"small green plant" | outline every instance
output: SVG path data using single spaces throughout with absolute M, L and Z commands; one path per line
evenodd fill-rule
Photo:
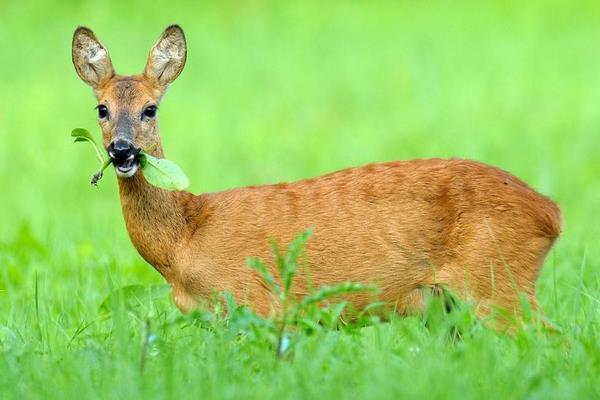
M 296 237 L 289 245 L 285 254 L 281 252 L 277 244 L 273 241 L 272 246 L 277 275 L 275 277 L 263 261 L 253 258 L 248 260 L 248 266 L 257 271 L 265 284 L 278 303 L 277 311 L 266 318 L 260 318 L 249 308 L 237 305 L 233 296 L 229 293 L 224 294 L 224 302 L 227 309 L 227 322 L 230 328 L 253 340 L 269 343 L 279 357 L 292 350 L 299 336 L 338 328 L 342 326 L 364 323 L 362 316 L 351 315 L 348 301 L 335 302 L 333 298 L 358 292 L 377 292 L 376 286 L 346 281 L 336 285 L 324 285 L 317 289 L 309 289 L 309 293 L 302 297 L 295 296 L 292 291 L 295 278 L 302 272 L 308 278 L 308 270 L 300 271 L 300 259 L 306 242 L 313 232 L 309 229 Z M 344 316 L 348 316 L 349 320 L 344 322 Z
M 248 266 L 257 271 L 277 303 L 276 311 L 264 319 L 247 306 L 238 304 L 232 294 L 228 292 L 217 294 L 214 311 L 197 309 L 177 320 L 185 320 L 187 326 L 191 325 L 217 332 L 225 331 L 231 341 L 236 339 L 254 344 L 259 348 L 267 347 L 273 350 L 278 358 L 293 354 L 294 347 L 309 336 L 340 329 L 349 330 L 372 323 L 373 319 L 365 318 L 366 312 L 355 313 L 348 301 L 336 301 L 335 297 L 361 292 L 377 292 L 376 287 L 347 281 L 336 285 L 324 285 L 317 289 L 309 288 L 309 293 L 301 297 L 293 295 L 294 279 L 302 272 L 306 275 L 308 271 L 301 271 L 299 263 L 305 243 L 311 235 L 310 229 L 297 236 L 289 245 L 285 254 L 281 252 L 277 244 L 272 242 L 276 274 L 274 275 L 263 261 L 254 258 L 248 259 Z M 380 302 L 372 305 L 379 306 Z
M 189 185 L 189 181 L 187 177 L 179 166 L 170 160 L 156 158 L 149 154 L 145 150 L 141 150 L 139 155 L 140 165 L 145 178 L 152 185 L 169 190 L 185 190 Z M 91 134 L 88 130 L 81 128 L 72 129 L 71 135 L 75 142 L 88 142 L 93 146 L 96 156 L 100 164 L 100 169 L 92 177 L 91 184 L 97 186 L 98 181 L 102 178 L 104 170 L 112 163 L 112 159 L 105 157 Z

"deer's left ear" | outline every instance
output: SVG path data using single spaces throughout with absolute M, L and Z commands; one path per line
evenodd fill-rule
M 114 72 L 109 54 L 105 47 L 101 43 L 90 29 L 80 26 L 74 32 L 72 44 L 72 60 L 78 74 L 83 81 L 94 88 L 101 86 L 107 80 L 114 76 Z
M 175 80 L 181 72 L 185 64 L 187 51 L 186 46 L 186 42 L 183 30 L 177 25 L 170 25 L 163 33 L 150 52 L 144 74 L 148 77 L 156 79 L 161 85 L 166 86 Z

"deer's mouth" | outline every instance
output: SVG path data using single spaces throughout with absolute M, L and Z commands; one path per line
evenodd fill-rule
M 131 154 L 124 158 L 116 157 L 112 154 L 108 153 L 111 157 L 116 172 L 119 177 L 126 178 L 132 177 L 137 171 L 139 167 L 139 159 L 137 154 Z

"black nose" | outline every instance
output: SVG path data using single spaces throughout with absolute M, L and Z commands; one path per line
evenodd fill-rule
M 111 143 L 108 148 L 109 154 L 113 159 L 126 159 L 131 156 L 134 152 L 134 148 L 132 144 L 128 141 L 123 139 L 119 139 L 112 142 Z

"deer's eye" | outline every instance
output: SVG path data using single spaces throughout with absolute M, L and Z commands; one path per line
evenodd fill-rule
M 108 115 L 108 109 L 104 104 L 103 106 L 102 104 L 97 106 L 98 113 L 98 117 L 101 119 L 105 119 Z
M 150 119 L 156 117 L 157 107 L 152 105 L 150 106 L 149 106 L 144 109 L 142 117 Z

